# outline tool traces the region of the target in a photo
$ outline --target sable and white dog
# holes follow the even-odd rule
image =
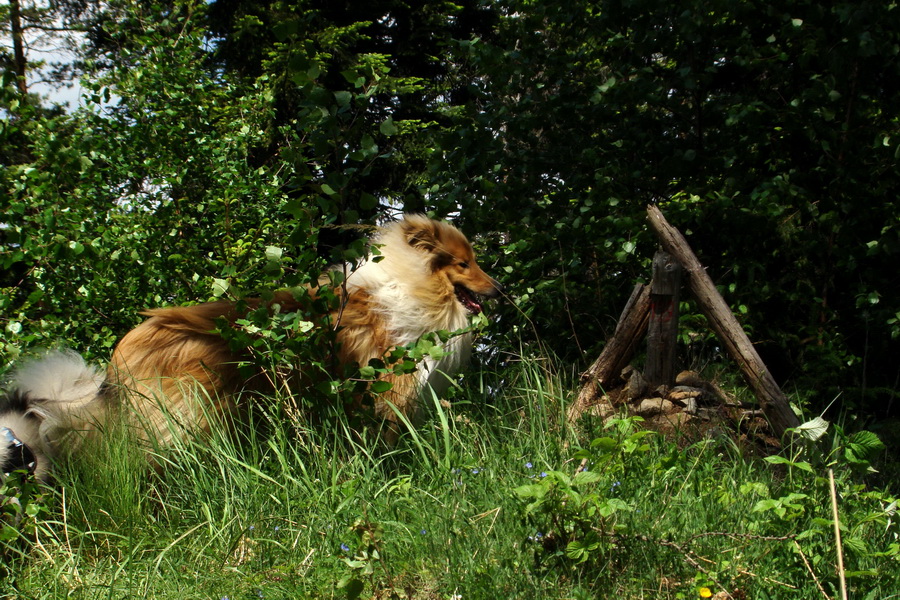
[[[153,309],[141,313],[149,317],[118,342],[105,376],[74,352],[56,351],[25,365],[13,375],[6,398],[0,398],[0,473],[21,467],[46,476],[52,456],[76,443],[66,441],[123,406],[131,405],[146,437],[166,446],[182,429],[208,431],[214,424],[236,416],[241,392],[258,386],[239,374],[238,365],[242,359],[216,331],[218,321],[239,319],[238,304],[227,300],[191,306]],[[456,331],[467,327],[469,316],[483,311],[477,297],[498,297],[501,286],[478,266],[471,244],[454,226],[419,215],[410,215],[385,227],[372,241],[380,246],[381,260],[368,260],[350,274],[345,284],[334,289],[341,305],[330,313],[330,324],[336,327],[337,363],[365,366],[373,358],[382,358],[390,349],[411,344],[425,334],[439,330]],[[465,366],[471,353],[471,333],[464,333],[448,340],[443,358],[424,360],[413,374],[388,376],[394,388],[376,400],[375,415],[395,423],[397,412],[415,423],[421,392],[431,388],[439,395],[446,389],[448,378]],[[304,291],[301,298],[288,291],[278,291],[270,301],[249,301],[250,309],[262,305],[284,312],[310,306],[309,295]]]

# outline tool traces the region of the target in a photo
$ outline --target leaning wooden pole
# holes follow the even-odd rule
[[[656,206],[650,205],[647,210],[651,226],[657,234],[664,249],[678,260],[687,275],[688,286],[715,333],[730,355],[738,364],[745,380],[755,393],[776,435],[781,438],[787,429],[796,427],[801,423],[790,407],[789,401],[775,381],[726,303],[716,289],[714,284],[680,232],[669,224]]]
[[[570,422],[575,422],[591,407],[599,402],[606,390],[619,377],[622,370],[630,361],[647,332],[650,309],[650,287],[643,284],[637,284],[622,313],[613,336],[607,343],[600,355],[581,377],[582,387],[576,400],[568,409],[567,417]]]

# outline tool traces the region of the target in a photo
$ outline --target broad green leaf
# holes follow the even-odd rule
[[[398,129],[394,123],[393,119],[389,117],[388,119],[384,120],[381,124],[379,128],[382,134],[389,137],[398,134]]]
[[[829,426],[829,423],[821,417],[816,417],[798,426],[795,430],[804,437],[813,441],[819,440],[826,432]]]

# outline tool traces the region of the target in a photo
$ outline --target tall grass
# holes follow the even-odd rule
[[[567,426],[564,409],[576,383],[547,360],[520,359],[501,374],[470,372],[448,409],[435,400],[427,424],[407,433],[393,450],[359,438],[338,420],[314,427],[275,411],[261,427],[248,427],[245,436],[214,435],[211,439],[189,440],[159,455],[160,472],[150,469],[126,432],[110,432],[104,442],[64,468],[32,535],[5,543],[0,555],[7,564],[0,597],[19,598],[392,598],[703,598],[835,598],[838,588],[828,483],[823,464],[795,454],[776,464],[750,457],[733,437],[694,437],[687,431],[670,439],[647,433],[632,419]],[[900,590],[897,527],[890,491],[869,488],[838,460],[836,466],[848,579],[852,598],[891,598]]]

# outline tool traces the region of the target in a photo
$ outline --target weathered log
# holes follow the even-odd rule
[[[660,249],[654,257],[652,264],[651,299],[647,339],[648,345],[644,373],[644,377],[651,387],[665,386],[670,387],[674,384],[676,350],[678,327],[681,278],[681,265],[669,254]]]
[[[714,284],[680,232],[669,224],[656,206],[650,205],[647,209],[650,223],[660,240],[664,249],[676,258],[687,274],[689,288],[718,338],[739,367],[745,380],[757,397],[776,435],[782,438],[787,429],[797,427],[800,423],[790,406],[788,400],[766,367],[746,334],[717,290]]]
[[[581,376],[582,387],[575,402],[570,405],[567,415],[570,422],[574,422],[590,407],[598,402],[604,392],[618,377],[631,360],[647,331],[650,303],[650,289],[648,285],[637,284],[621,315],[614,334],[593,364]]]

